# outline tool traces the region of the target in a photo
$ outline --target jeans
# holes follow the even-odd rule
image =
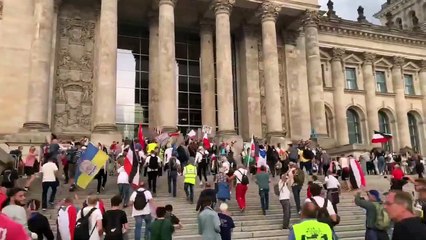
[[[149,214],[147,215],[143,215],[135,216],[135,240],[141,240],[141,236],[143,221],[145,221],[145,229],[144,236],[145,240],[149,240],[150,238],[150,227],[152,219],[151,215]]]
[[[287,229],[289,226],[290,218],[291,214],[290,209],[290,200],[288,199],[282,199],[284,200],[280,200],[281,206],[282,204],[283,214],[283,228]]]
[[[124,184],[120,183],[119,185],[118,183],[119,192],[121,197],[123,201],[123,205],[126,206],[128,205],[130,194],[130,184]]]
[[[106,184],[107,179],[107,175],[106,171],[103,168],[101,169],[100,170],[96,176],[97,182],[98,180],[97,185],[97,192],[100,192],[101,184],[104,189]]]
[[[246,194],[248,187],[247,185],[244,185],[240,183],[236,185],[236,199],[240,209],[245,209],[246,207]]]
[[[293,187],[292,185],[292,190],[296,206],[297,212],[300,212],[301,208],[300,203],[300,194],[302,187],[303,186],[295,185]]]
[[[42,182],[42,208],[45,209],[47,208],[47,194],[50,187],[51,189],[51,193],[49,201],[49,203],[53,203],[55,198],[58,182],[54,181],[56,182]]]
[[[154,193],[156,193],[156,187],[157,175],[158,175],[157,171],[152,171],[148,172],[148,185],[150,190]]]
[[[366,231],[365,236],[365,240],[389,240],[389,237],[386,231],[381,231],[373,229],[371,229],[367,228]]]
[[[269,208],[269,189],[259,189],[259,193],[260,197],[261,205],[262,210],[268,210]]]
[[[187,199],[188,199],[192,202],[193,202],[194,194],[194,189],[193,191],[194,184],[186,183],[184,183],[184,188],[186,195]]]
[[[306,171],[306,172],[310,174],[308,175],[312,175],[312,162],[310,161],[306,162],[300,162],[300,168],[302,171],[304,167]]]
[[[177,175],[177,171],[168,171],[168,192],[171,193],[172,193],[172,186],[173,188],[173,197],[176,197],[176,187]]]
[[[385,160],[383,156],[379,156],[381,157],[378,157],[378,164],[379,174],[383,174],[384,172],[385,164]]]
[[[204,175],[205,182],[207,182],[207,164],[205,163],[199,163],[197,167],[197,174],[199,178],[200,182],[202,182],[202,178]]]

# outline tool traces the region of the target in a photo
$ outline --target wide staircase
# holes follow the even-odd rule
[[[277,196],[273,195],[272,187],[273,183],[271,183],[270,199],[270,208],[267,212],[266,216],[262,215],[258,193],[257,185],[251,179],[247,195],[247,207],[245,212],[241,213],[235,200],[235,195],[233,191],[232,198],[228,203],[236,226],[233,232],[233,239],[288,239],[289,230],[282,230],[282,209]],[[191,204],[186,201],[183,189],[182,176],[178,180],[178,197],[174,198],[170,197],[167,191],[166,177],[164,176],[159,178],[159,184],[155,201],[156,206],[163,206],[167,204],[172,204],[174,208],[174,213],[181,221],[184,229],[176,230],[173,239],[181,239],[190,240],[203,239],[198,235],[197,216],[195,209],[195,204]],[[353,193],[343,193],[341,197],[341,201],[338,207],[341,222],[335,229],[339,238],[347,240],[364,239],[364,229],[365,214],[362,209],[354,205],[353,200]],[[110,198],[118,192],[115,177],[109,177],[105,192],[102,192],[99,196],[105,203],[106,209],[110,209]],[[88,195],[95,194],[96,179],[87,190],[77,192],[80,200],[76,201],[76,206],[81,207],[81,203]],[[52,229],[56,235],[56,225],[57,209],[48,209],[44,214],[49,218]],[[134,220],[131,216],[131,208],[125,208],[130,226],[129,240],[134,240]],[[291,199],[291,225],[300,221],[296,211],[293,199]],[[59,189],[57,200],[69,196],[74,196],[69,193],[64,185]],[[42,199],[38,190],[33,190],[28,194],[28,198],[35,198]],[[197,185],[195,187],[195,200],[198,198],[199,192],[203,189]],[[306,185],[302,191],[302,202],[305,198],[306,194]],[[276,182],[275,178],[272,182]]]

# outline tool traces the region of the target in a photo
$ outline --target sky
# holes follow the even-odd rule
[[[373,14],[377,13],[380,10],[381,6],[387,0],[334,0],[334,9],[339,17],[346,19],[352,20],[356,20],[358,16],[357,9],[360,5],[364,7],[364,14],[367,18],[367,20],[371,22],[376,24],[380,24],[379,20],[373,17]],[[327,10],[327,4],[328,0],[318,0],[322,10]]]

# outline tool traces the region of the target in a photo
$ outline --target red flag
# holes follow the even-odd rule
[[[210,144],[207,133],[204,133],[203,139],[203,143],[204,149],[209,150],[210,148]]]
[[[143,129],[141,124],[139,124],[138,134],[138,138],[141,145],[142,150],[146,149],[145,148],[145,142],[143,133]]]
[[[131,144],[126,156],[124,160],[124,168],[129,177],[129,183],[133,185],[134,186],[138,186],[139,184],[139,166],[136,154],[134,150],[134,146],[135,145]]]
[[[251,156],[254,157],[255,157],[255,151],[256,149],[255,148],[254,135],[252,135],[251,144],[250,150],[251,152]]]

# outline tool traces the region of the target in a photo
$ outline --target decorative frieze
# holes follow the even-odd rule
[[[320,17],[317,11],[306,10],[303,16],[302,21],[303,25],[306,26],[317,26],[320,20]]]
[[[279,15],[281,8],[279,5],[270,1],[266,1],[262,3],[256,15],[260,17],[262,21],[273,21],[275,22]]]
[[[214,0],[212,3],[211,7],[214,11],[216,15],[220,13],[225,13],[229,15],[231,14],[233,5],[235,4],[235,0]]]

